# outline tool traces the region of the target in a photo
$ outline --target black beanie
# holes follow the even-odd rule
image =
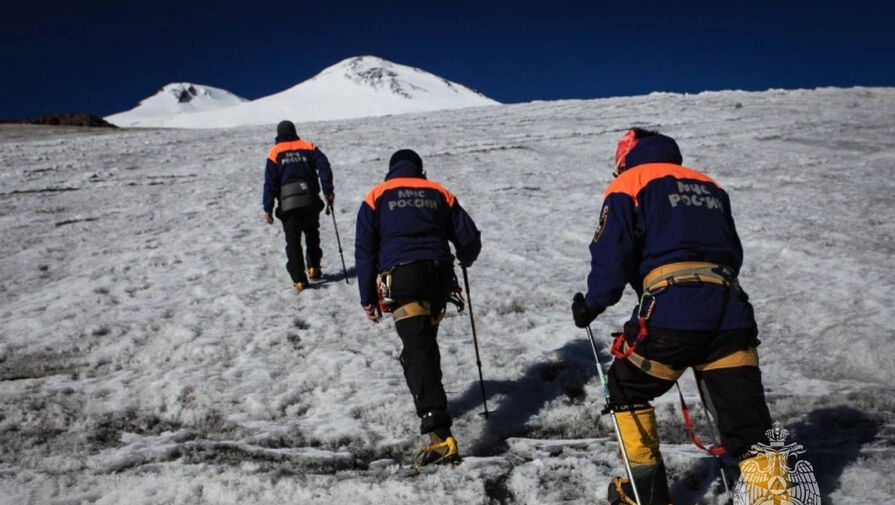
[[[418,154],[412,150],[408,149],[403,149],[395,152],[391,157],[389,161],[389,166],[390,168],[400,161],[408,161],[416,165],[421,171],[423,168],[423,164],[422,160]]]
[[[288,120],[282,120],[277,126],[277,137],[297,137],[296,129],[294,123]]]

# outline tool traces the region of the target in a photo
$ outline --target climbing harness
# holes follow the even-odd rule
[[[649,335],[648,322],[654,311],[656,303],[656,296],[661,290],[676,284],[694,282],[705,282],[733,287],[739,289],[734,273],[729,267],[707,262],[697,262],[679,262],[663,265],[652,270],[643,279],[643,291],[638,308],[638,331],[632,343],[627,344],[624,333],[617,333],[613,334],[614,339],[610,351],[613,356],[619,359],[629,359]]]

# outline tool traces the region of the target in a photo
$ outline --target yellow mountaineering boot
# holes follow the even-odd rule
[[[308,270],[308,278],[311,280],[320,280],[322,277],[322,272],[320,268],[318,267],[309,267]]]
[[[641,505],[668,505],[670,501],[666,472],[661,456],[654,409],[642,404],[620,409],[614,413],[621,434],[634,482],[629,482],[627,478],[616,477],[610,484],[607,497],[611,505],[636,505],[632,484],[636,486]]]
[[[300,292],[307,288],[307,284],[304,282],[294,282],[293,285],[294,285],[294,289],[298,292]]]
[[[448,435],[444,440],[433,432],[429,434],[431,443],[420,450],[415,458],[414,463],[415,467],[420,467],[435,464],[459,464],[461,459],[459,453],[457,443],[453,436]]]

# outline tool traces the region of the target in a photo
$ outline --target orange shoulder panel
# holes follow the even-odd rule
[[[604,193],[604,200],[611,194],[618,193],[626,194],[633,199],[635,207],[638,206],[637,196],[641,190],[654,180],[670,176],[676,179],[691,179],[710,183],[720,188],[718,184],[708,176],[695,170],[679,165],[667,163],[650,163],[637,166],[622,173],[607,187]]]
[[[312,151],[316,149],[316,147],[313,143],[299,139],[298,140],[276,143],[270,150],[267,158],[276,163],[278,154],[287,151],[304,150],[308,150]]]
[[[401,177],[390,179],[378,185],[369,191],[365,198],[365,203],[375,211],[378,199],[388,190],[399,188],[421,188],[434,189],[442,194],[450,207],[454,207],[455,199],[454,195],[438,183],[426,179],[407,177]]]

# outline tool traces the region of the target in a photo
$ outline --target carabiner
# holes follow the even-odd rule
[[[655,305],[656,298],[652,293],[648,291],[644,291],[641,297],[640,302],[638,308],[638,319],[642,318],[644,321],[650,318],[654,309]],[[643,308],[646,307],[646,310]]]

